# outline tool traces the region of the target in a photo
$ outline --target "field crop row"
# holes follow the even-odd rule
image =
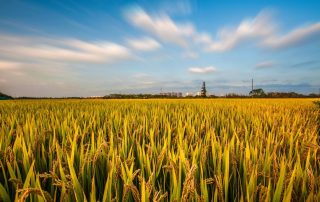
[[[320,201],[320,173],[319,118],[320,110],[312,103],[313,99],[211,99],[169,100],[36,100],[4,101],[0,103],[0,201],[99,201],[311,201]]]

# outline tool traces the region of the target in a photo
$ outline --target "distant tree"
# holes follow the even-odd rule
[[[269,92],[267,95],[267,97],[272,98],[301,98],[306,97],[310,96],[308,97],[312,97],[315,95],[311,94],[307,96],[307,95],[300,94],[295,92]]]
[[[264,90],[260,88],[258,89],[254,89],[251,91],[250,91],[249,95],[253,97],[265,97],[266,95],[264,91],[262,91]]]
[[[218,98],[218,96],[213,94],[209,95],[210,98]]]
[[[227,98],[245,98],[249,96],[234,93],[229,93],[224,96]]]
[[[312,93],[308,95],[308,97],[315,98],[320,97],[320,95],[318,94]]]
[[[207,90],[206,89],[205,82],[203,82],[201,90],[201,97],[206,97]]]
[[[11,96],[4,94],[0,92],[0,100],[4,100],[13,99]]]

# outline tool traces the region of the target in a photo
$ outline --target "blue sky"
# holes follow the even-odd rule
[[[318,93],[320,85],[320,3],[316,1],[140,1],[64,1],[31,1],[1,0],[0,5],[0,91],[16,96],[98,96],[113,93],[158,93],[162,91],[198,92],[203,80],[207,82],[207,89],[210,94],[222,95],[226,93],[236,93],[247,94],[251,87],[251,78],[254,78],[255,87],[261,87],[266,91],[294,91],[302,93]]]

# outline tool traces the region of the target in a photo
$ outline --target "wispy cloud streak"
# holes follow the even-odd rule
[[[142,37],[144,38],[134,39],[128,39],[127,41],[129,46],[139,51],[153,51],[159,49],[161,46],[162,45],[155,40],[149,37]]]
[[[263,61],[261,62],[256,64],[255,67],[257,69],[262,69],[274,67],[276,63],[273,61]]]
[[[195,31],[193,25],[190,23],[184,23],[179,24],[175,22],[166,14],[156,15],[151,16],[140,7],[133,7],[125,13],[128,20],[131,24],[137,27],[154,35],[161,40],[165,42],[172,43],[184,47],[188,47],[188,42],[187,38],[193,35]]]
[[[194,73],[198,73],[202,74],[216,72],[217,70],[216,68],[212,66],[207,66],[209,67],[191,67],[189,68],[189,72]]]
[[[131,58],[133,57],[129,49],[121,45],[114,43],[106,41],[90,42],[74,39],[56,38],[48,38],[26,37],[0,35],[0,51],[1,55],[6,56],[20,60],[37,60],[42,59],[55,61],[74,62],[103,63],[108,63]]]

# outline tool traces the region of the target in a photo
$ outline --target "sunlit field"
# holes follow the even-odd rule
[[[0,201],[28,200],[35,201],[220,201],[320,201],[320,174],[319,119],[320,109],[313,103],[314,99],[165,99],[152,100],[25,100],[0,102]]]

